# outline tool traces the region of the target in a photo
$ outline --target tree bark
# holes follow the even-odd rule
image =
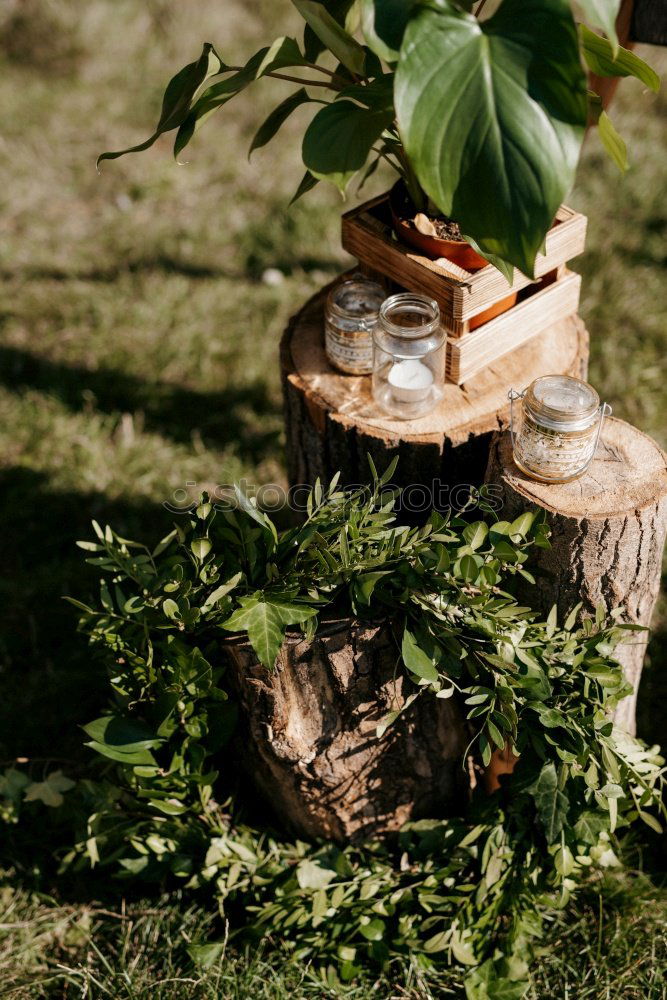
[[[232,682],[240,701],[242,765],[284,825],[301,836],[353,842],[396,831],[409,819],[440,814],[461,808],[467,784],[462,762],[470,735],[455,699],[440,700],[427,693],[420,695],[379,738],[375,730],[388,713],[404,706],[408,696],[419,690],[406,676],[399,663],[399,649],[390,624],[371,625],[345,619],[323,623],[313,643],[288,633],[272,673],[259,664],[248,642],[231,642],[228,647]]]
[[[359,485],[369,481],[368,453],[382,472],[398,454],[399,462],[394,484],[413,490],[409,503],[414,510],[422,501],[424,512],[433,507],[462,506],[470,486],[479,486],[483,481],[492,433],[509,425],[508,389],[522,387],[545,371],[587,377],[588,335],[583,323],[576,315],[553,325],[461,386],[445,382],[443,401],[433,413],[417,420],[403,421],[381,415],[371,398],[370,378],[338,374],[327,362],[323,340],[323,307],[328,287],[312,298],[291,321],[281,342],[281,367],[284,392],[288,471],[291,486],[313,485],[318,477],[325,483],[339,470],[342,484]]]
[[[500,486],[503,506],[500,517],[510,521],[530,506],[545,509],[552,532],[550,550],[535,550],[531,571],[536,577],[536,587],[524,581],[518,584],[520,598],[546,613],[556,603],[560,620],[581,600],[583,613],[592,615],[598,605],[622,609],[622,621],[648,626],[659,593],[662,554],[667,528],[667,457],[653,440],[622,420],[608,419],[604,425],[596,457],[584,476],[567,484],[542,484],[528,478],[513,464],[510,434],[496,435],[491,448],[486,481]],[[618,647],[615,655],[622,664],[626,678],[633,686],[633,694],[624,699],[616,709],[615,722],[634,734],[636,701],[647,641],[646,632],[628,632],[629,640]]]

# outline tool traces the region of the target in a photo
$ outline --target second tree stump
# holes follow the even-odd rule
[[[530,479],[513,464],[510,434],[497,435],[492,445],[486,479],[498,488],[502,505],[499,517],[511,521],[531,506],[545,509],[552,534],[550,550],[535,550],[529,567],[538,580],[535,586],[520,581],[519,588],[525,602],[546,614],[555,603],[561,621],[577,603],[583,602],[582,612],[592,615],[601,603],[608,610],[622,608],[622,622],[649,625],[659,591],[663,550],[667,528],[667,457],[653,440],[624,421],[611,418],[605,421],[596,457],[583,477],[565,484],[543,484]],[[633,685],[633,694],[620,703],[614,721],[634,734],[636,698],[647,641],[646,632],[628,632],[628,642],[618,647],[615,656],[622,663],[627,680]]]

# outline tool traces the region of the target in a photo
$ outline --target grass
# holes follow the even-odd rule
[[[149,134],[165,80],[210,37],[231,61],[254,50],[265,37],[298,29],[286,0],[198,0],[197,9],[163,0],[23,0],[0,12],[0,99],[3,109],[0,270],[4,292],[0,313],[0,514],[4,527],[0,611],[0,761],[22,756],[85,760],[78,726],[96,715],[101,695],[62,593],[85,596],[96,583],[72,546],[94,518],[111,521],[122,532],[159,537],[171,520],[160,504],[187,482],[203,486],[237,479],[284,482],[281,405],[276,356],[280,330],[301,301],[348,263],[338,244],[340,201],[322,186],[288,213],[285,207],[299,180],[299,117],[289,121],[276,145],[245,160],[253,129],[276,101],[270,82],[235,100],[188,150],[189,164],[175,167],[165,142],[145,154],[93,168],[97,152],[131,143]],[[333,994],[307,970],[285,965],[269,953],[245,955],[230,944],[217,968],[196,974],[185,951],[188,941],[205,937],[212,918],[175,898],[99,903],[101,889],[45,886],[19,862],[0,891],[0,996],[28,997],[325,997]],[[592,337],[591,379],[621,415],[666,444],[667,397],[664,392],[667,303],[663,294],[666,164],[659,152],[664,137],[667,102],[626,81],[611,114],[631,146],[632,171],[622,179],[591,135],[571,204],[589,214],[588,251],[575,265],[584,275],[582,310]],[[667,898],[646,879],[630,877],[556,922],[535,978],[533,997],[664,998]],[[640,707],[640,731],[652,741],[661,733],[667,639],[661,610],[652,639]],[[349,994],[352,998],[458,996],[456,972],[425,984],[414,970],[397,968],[380,984],[360,983]],[[654,49],[649,56],[665,70],[665,55]]]

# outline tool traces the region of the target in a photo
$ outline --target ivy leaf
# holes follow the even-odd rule
[[[544,765],[536,781],[527,789],[532,795],[534,799],[538,816],[544,831],[548,843],[553,843],[559,835],[564,825],[569,804],[567,796],[558,787],[558,781],[555,764],[551,762]]]
[[[431,682],[438,679],[439,674],[431,659],[418,645],[413,635],[406,627],[404,631],[402,642],[402,656],[404,664],[410,672],[423,679]]]
[[[393,111],[372,111],[348,100],[338,100],[321,109],[310,124],[304,136],[302,147],[303,162],[312,176],[332,182],[344,193],[352,177],[363,168],[374,145],[384,130],[392,123]]]
[[[241,599],[241,605],[221,626],[229,631],[247,631],[249,640],[261,663],[269,669],[273,667],[283,640],[286,625],[304,622],[318,613],[316,608],[271,598],[263,600],[256,597]]]
[[[590,24],[603,30],[612,43],[614,53],[618,52],[618,41],[616,29],[616,20],[620,5],[620,0],[578,0],[578,4],[585,18]]]
[[[648,64],[632,51],[619,46],[617,52],[609,40],[597,34],[582,24],[579,28],[584,58],[589,67],[594,74],[605,77],[623,77],[634,76],[642,82],[653,91],[657,93],[660,87],[660,77]]]
[[[27,786],[24,795],[25,801],[41,801],[47,806],[54,808],[61,806],[64,801],[64,793],[74,788],[76,783],[65,776],[61,770],[56,770],[50,774],[41,782],[34,782]]]
[[[209,78],[228,69],[219,57],[212,44],[206,42],[198,60],[185,66],[171,80],[167,86],[163,99],[161,114],[153,134],[142,143],[119,151],[105,152],[98,157],[97,164],[106,159],[114,159],[131,152],[141,151],[151,147],[158,137],[164,133],[179,127],[184,122],[201,87]]]
[[[363,48],[334,18],[326,9],[324,5],[313,0],[292,0],[294,5],[316,35],[344,66],[354,74],[361,77],[364,73],[365,61],[365,54]]]
[[[577,31],[568,5],[561,0],[505,0],[491,19],[481,22],[444,0],[435,7],[423,7],[407,24],[396,72],[395,103],[402,142],[421,185],[438,207],[458,222],[463,233],[472,237],[485,255],[496,255],[532,277],[535,259],[558,208],[573,182],[587,118],[585,77],[581,67]]]

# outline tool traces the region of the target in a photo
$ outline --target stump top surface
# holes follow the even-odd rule
[[[667,495],[667,457],[655,441],[625,421],[611,417],[605,420],[596,456],[585,474],[580,478],[564,484],[546,484],[532,480],[516,467],[512,457],[512,447],[509,433],[504,434],[499,442],[498,455],[503,477],[512,489],[526,498],[527,503],[533,503],[562,515],[580,518],[619,516],[635,510],[639,510]]]
[[[371,397],[370,378],[345,375],[336,371],[327,360],[324,347],[323,316],[327,287],[311,299],[296,316],[288,329],[283,346],[290,358],[293,371],[290,375],[313,402],[332,413],[343,423],[362,427],[366,433],[387,439],[400,439],[415,443],[440,443],[446,438],[457,444],[466,440],[471,434],[489,432],[507,424],[509,408],[507,394],[510,388],[522,389],[538,376],[548,373],[579,374],[580,361],[586,350],[587,334],[583,323],[577,315],[558,322],[462,385],[445,383],[444,396],[436,410],[426,416],[412,420],[398,420],[379,412]]]

